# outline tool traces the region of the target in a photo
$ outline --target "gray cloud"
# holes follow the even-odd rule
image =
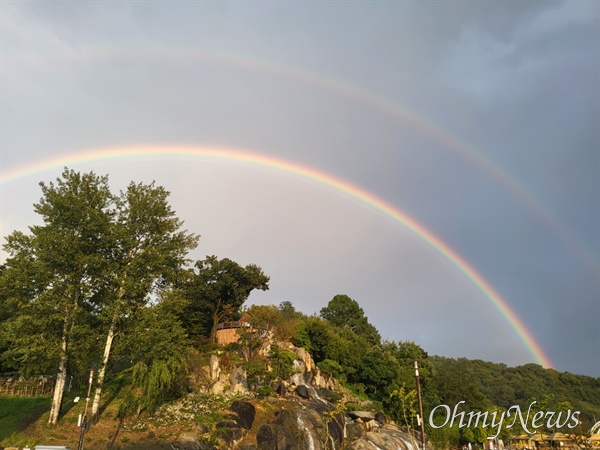
[[[598,169],[598,10],[592,2],[342,3],[41,3],[2,3],[2,172],[63,154],[97,148],[138,144],[238,147],[310,166],[342,178],[381,197],[430,229],[474,266],[509,303],[559,369],[600,376],[596,347],[600,333],[597,265],[600,246],[598,231],[599,178]],[[296,177],[244,164],[162,158],[158,161],[95,161],[75,166],[109,174],[116,187],[130,180],[155,179],[173,192],[173,204],[192,230],[204,236],[196,258],[213,253],[261,265],[272,278],[271,290],[250,300],[270,304],[289,299],[307,313],[317,312],[333,295],[343,292],[355,297],[387,339],[413,339],[431,353],[521,364],[534,360],[507,321],[459,270],[399,224],[345,194]],[[40,195],[36,182],[57,176],[59,168],[1,184],[1,235],[35,222],[31,205]],[[465,153],[465,148],[478,154],[535,200],[525,197]],[[431,128],[416,127],[420,120]]]

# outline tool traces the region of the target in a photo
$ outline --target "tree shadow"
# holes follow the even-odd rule
[[[63,419],[70,411],[75,405],[74,398],[70,398],[71,396],[66,397],[68,398],[63,398],[60,409],[58,419],[59,421]]]
[[[124,416],[120,415],[117,427],[113,436],[110,441],[107,445],[107,450],[114,449],[115,442],[118,436],[123,424],[124,420]]]
[[[51,402],[51,398],[45,397],[12,397],[2,396],[1,400],[0,417],[0,440],[22,431],[35,422],[39,420],[41,416],[50,410]]]
[[[107,408],[117,397],[121,391],[122,389],[122,385],[120,385],[115,389],[113,389],[109,397],[105,399],[105,401],[100,405],[98,413],[98,417],[100,417]]]

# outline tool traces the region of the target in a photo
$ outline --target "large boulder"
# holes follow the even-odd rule
[[[308,386],[307,386],[303,384],[298,386],[297,386],[295,391],[297,395],[301,397],[306,399],[310,399],[310,392]]]
[[[267,424],[260,427],[257,434],[257,446],[259,450],[274,450],[285,449],[287,450],[291,448],[289,445],[294,442],[294,437],[291,432],[277,425]]]
[[[347,415],[353,419],[357,419],[362,421],[366,423],[370,421],[375,419],[375,413],[368,411],[347,411]]]
[[[197,433],[191,432],[182,432],[171,445],[173,449],[180,450],[207,450],[208,447],[215,448],[211,446],[208,446]]]
[[[256,412],[255,406],[246,401],[234,401],[229,408],[229,409],[235,413],[233,417],[234,421],[241,427],[247,430],[251,428],[255,418]]]
[[[330,446],[332,450],[338,448],[342,446],[344,440],[346,423],[344,414],[340,413],[334,415],[331,420],[327,422],[328,440],[328,446]]]
[[[220,447],[231,450],[235,449],[248,432],[234,421],[221,421],[216,424],[216,437]]]
[[[381,427],[375,432],[367,432],[355,440],[349,443],[346,447],[347,450],[373,450],[373,448],[378,448],[384,450],[421,450],[421,443],[410,434],[403,431],[394,426],[388,424]],[[427,444],[427,450],[432,450],[431,444]],[[351,426],[347,426],[348,431]]]
[[[229,376],[230,390],[234,393],[240,393],[245,394],[248,390],[247,375],[245,369],[239,367],[234,368]]]
[[[323,399],[331,403],[334,397],[334,394],[332,390],[327,388],[316,388],[315,391],[316,391],[318,396]]]
[[[284,450],[299,449],[322,450],[324,449],[323,443],[328,435],[320,415],[315,411],[311,409],[280,410],[271,423],[262,426],[257,433],[257,445],[259,450]]]
[[[346,424],[346,437],[349,441],[353,441],[360,438],[364,434],[366,430],[365,424],[361,421],[356,422],[352,421]]]

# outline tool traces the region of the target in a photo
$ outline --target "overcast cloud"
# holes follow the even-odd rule
[[[1,172],[4,179],[19,169],[55,157],[97,149],[141,145],[233,148],[294,162],[342,179],[388,202],[430,230],[474,267],[504,298],[558,370],[600,376],[600,174],[599,170],[600,78],[600,5],[595,1],[535,2],[1,2]],[[172,191],[171,201],[189,229],[203,236],[194,258],[211,254],[260,265],[271,278],[271,290],[251,295],[250,302],[278,304],[287,299],[306,313],[318,312],[335,294],[346,293],[359,302],[386,339],[415,341],[431,354],[482,359],[514,365],[536,361],[509,323],[464,274],[418,236],[374,208],[342,192],[293,174],[241,162],[168,156],[79,162],[72,168],[108,174],[115,191],[130,181],[156,181]],[[58,177],[60,166],[0,183],[1,237],[37,222],[31,206],[41,197],[37,183]]]

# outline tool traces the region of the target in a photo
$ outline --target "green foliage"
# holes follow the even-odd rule
[[[111,351],[112,338],[128,328],[128,322],[147,304],[148,297],[172,283],[185,263],[187,252],[197,244],[197,237],[179,229],[184,222],[177,218],[167,202],[168,193],[163,187],[131,183],[126,190],[114,196],[108,186],[108,179],[91,173],[81,174],[66,168],[56,182],[41,183],[42,197],[33,209],[41,216],[42,224],[30,227],[30,234],[15,232],[7,238],[4,248],[9,256],[0,276],[0,304],[12,313],[2,319],[2,365],[17,367],[23,373],[43,373],[59,367],[59,380],[66,378],[67,368],[76,372],[86,371],[92,363],[100,361],[101,335],[107,336],[106,345],[98,374],[96,396],[92,409],[99,407],[99,396]],[[64,384],[58,382],[50,420],[55,424]],[[149,373],[157,373],[158,369],[149,367]]]
[[[300,320],[301,314],[296,312],[291,304],[285,311],[274,305],[253,305],[246,309],[242,310],[242,317],[247,316],[249,317],[248,321],[254,330],[261,331],[268,331],[277,340],[281,342],[286,342],[291,340],[295,333],[296,328]]]
[[[116,348],[120,360],[127,359],[129,364],[133,364],[130,391],[131,392],[123,406],[123,413],[147,409],[152,411],[162,403],[185,392],[188,369],[188,359],[191,349],[187,335],[179,319],[179,313],[184,307],[185,303],[175,291],[163,295],[159,302],[138,312],[127,333]]]
[[[227,258],[219,260],[216,256],[207,256],[205,260],[196,262],[195,270],[189,271],[186,279],[181,281],[180,284],[184,297],[187,301],[187,306],[181,317],[185,327],[190,335],[199,334],[215,337],[217,324],[223,321],[230,320],[237,316],[241,307],[254,289],[267,290],[269,279],[257,265],[251,264],[244,267]]]
[[[415,428],[417,425],[417,393],[415,389],[408,389],[404,384],[398,389],[393,390],[389,397],[390,397],[390,401],[388,404],[388,411],[396,422],[403,424],[409,428]]]
[[[253,390],[257,390],[262,386],[269,383],[272,378],[272,374],[268,370],[268,362],[262,358],[256,358],[252,360],[247,362],[243,366],[246,372],[248,387]]]
[[[309,352],[315,357],[313,354],[313,349],[311,344],[311,340],[307,328],[307,318],[297,323],[294,328],[290,340],[295,346],[303,348]]]
[[[294,306],[290,301],[284,301],[279,304],[279,309],[281,313],[282,317],[284,321],[301,319],[305,316],[301,312],[297,311]]]
[[[357,302],[346,295],[336,295],[328,304],[327,306],[321,309],[320,314],[321,317],[337,327],[348,327],[358,335],[363,337],[371,344],[380,344],[381,338],[378,332],[374,326],[370,324],[364,314],[364,312]]]
[[[358,336],[349,328],[334,327],[325,321],[315,317],[308,317],[304,323],[302,333],[309,342],[308,347],[316,363],[328,359],[334,361],[341,365],[346,376],[350,377],[360,369],[361,355],[365,353],[368,347],[368,343],[365,339]]]
[[[33,209],[41,216],[42,224],[29,227],[30,235],[17,230],[7,237],[4,249],[8,257],[0,278],[0,306],[6,313],[2,317],[3,364],[16,367],[24,374],[46,372],[57,367],[61,359],[65,364],[70,358],[85,357],[90,353],[72,351],[78,348],[71,345],[77,332],[79,341],[94,339],[85,330],[99,304],[103,288],[103,280],[98,276],[109,267],[106,256],[111,243],[110,233],[114,212],[111,206],[114,201],[105,177],[98,177],[94,173],[82,174],[66,169],[55,183],[40,183],[43,196]],[[88,342],[84,347],[91,348]]]
[[[450,427],[433,428],[429,426],[428,421],[425,421],[425,430],[427,435],[430,439],[435,450],[443,450],[448,449],[452,445],[456,446],[460,442],[461,436],[458,426]]]
[[[294,373],[293,362],[297,359],[297,355],[293,352],[287,349],[275,346],[271,348],[270,355],[270,365],[275,376],[280,379],[287,379]]]
[[[382,398],[376,394],[384,394],[394,387],[396,381],[398,364],[392,354],[385,348],[381,346],[372,346],[365,354],[362,360],[361,366],[356,378],[358,382],[362,383],[366,388],[366,393],[375,394],[376,398]]]
[[[514,367],[477,360],[457,359],[435,356],[429,358],[433,376],[430,385],[431,390],[435,393],[434,403],[427,403],[426,408],[441,404],[454,405],[463,399],[469,410],[484,411],[494,407],[506,409],[513,405],[519,405],[525,412],[533,400],[537,402],[533,409],[542,407],[546,410],[558,411],[570,405],[572,411],[581,411],[580,419],[584,422],[584,428],[589,428],[595,422],[593,417],[600,417],[600,378],[562,373],[533,364]],[[515,432],[519,432],[515,425]]]
[[[338,379],[342,377],[343,371],[343,367],[337,362],[330,359],[325,359],[325,360],[318,362],[317,365],[322,372],[327,375],[332,376]]]

